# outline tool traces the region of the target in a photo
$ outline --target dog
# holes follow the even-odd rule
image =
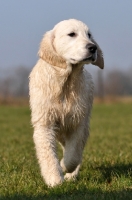
[[[93,38],[92,34],[87,26],[82,22],[75,19],[68,19],[60,22],[51,30],[45,34],[42,40],[38,54],[39,56],[39,60],[31,72],[29,78],[30,79],[29,84],[30,104],[31,112],[31,119],[34,130],[33,139],[35,144],[36,152],[41,171],[42,176],[48,186],[53,187],[62,183],[65,179],[69,180],[74,179],[77,177],[82,160],[82,155],[89,133],[90,118],[93,100],[93,95],[94,87],[91,75],[84,69],[84,64],[91,64],[96,65],[102,69],[104,68],[104,60],[101,48]],[[63,157],[60,163],[57,156],[56,143],[57,139],[63,148]]]

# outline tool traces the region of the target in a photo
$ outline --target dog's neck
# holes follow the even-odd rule
[[[67,64],[66,68],[65,69],[55,66],[49,64],[42,63],[44,64],[40,64],[40,69],[41,79],[43,79],[43,83],[48,82],[48,86],[50,88],[48,94],[49,94],[49,98],[59,99],[63,99],[66,94],[70,95],[72,91],[76,91],[76,88],[80,88],[81,83],[83,80],[82,73],[83,75],[83,64],[74,64],[76,65],[71,64]],[[43,69],[47,75],[48,76],[43,76],[42,73]],[[40,59],[40,62],[45,62],[44,60]],[[47,89],[48,92],[48,87]],[[52,94],[51,92],[52,89]],[[49,75],[50,73],[50,77]],[[69,98],[68,96],[67,98]]]
[[[57,77],[58,76],[62,76],[63,74],[65,78],[67,78],[72,75],[74,76],[78,76],[76,75],[79,74],[83,69],[84,64],[80,63],[76,64],[67,64],[66,68],[64,69],[60,69],[60,67],[54,66],[52,66],[56,72]]]
[[[63,86],[68,84],[70,88],[70,85],[76,84],[76,82],[78,82],[83,70],[83,64],[81,63],[78,64],[67,64],[67,65],[66,69],[61,69],[57,67],[54,67],[55,71],[55,74],[60,83],[60,86],[62,83],[62,88]]]
[[[67,68],[63,70],[63,77],[62,74],[59,70],[59,74],[58,78],[61,80],[59,81],[60,87],[60,92],[61,90],[59,97],[60,95],[63,100],[62,93],[64,97],[64,94],[66,98],[70,98],[67,96],[71,96],[71,94],[74,90],[76,93],[76,88],[80,88],[81,81],[79,80],[82,80],[83,66],[83,64],[74,64],[76,65],[71,65],[67,66]]]

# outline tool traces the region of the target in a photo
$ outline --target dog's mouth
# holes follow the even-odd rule
[[[96,60],[96,56],[95,55],[91,55],[91,56],[85,58],[81,60],[81,62],[85,62],[90,61],[95,62]]]
[[[96,60],[96,55],[91,55],[87,57],[78,61],[75,59],[71,58],[71,61],[77,63],[81,63],[85,62],[83,63],[90,62],[95,62]]]

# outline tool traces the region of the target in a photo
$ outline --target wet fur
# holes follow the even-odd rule
[[[57,49],[54,44],[55,37],[57,26],[53,30],[46,33],[40,45],[39,56],[40,57],[36,65],[33,69],[30,75],[30,81],[29,85],[30,91],[30,104],[32,116],[32,122],[34,129],[34,133],[33,137],[36,149],[37,156],[41,171],[42,176],[48,186],[54,186],[60,184],[64,181],[64,178],[69,180],[75,178],[78,174],[82,158],[82,153],[88,137],[91,111],[93,100],[93,94],[94,88],[91,75],[83,68],[84,63],[78,63],[74,64],[65,59],[64,56],[57,52]],[[98,65],[101,69],[104,66],[102,52],[98,45],[97,54],[98,56],[96,62],[92,64]],[[56,140],[60,141],[63,151],[63,157],[60,163],[58,159],[56,149]],[[82,23],[76,20],[75,19],[75,24]]]

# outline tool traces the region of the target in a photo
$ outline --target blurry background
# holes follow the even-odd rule
[[[0,0],[0,200],[14,200],[67,199],[91,199],[110,200],[120,199],[127,200],[132,199],[132,100],[132,0],[48,0]],[[33,130],[30,121],[30,111],[28,105],[28,77],[31,70],[38,60],[37,54],[40,42],[45,32],[52,29],[55,24],[65,19],[71,18],[75,18],[84,22],[89,26],[94,37],[104,52],[105,67],[104,71],[93,65],[87,65],[86,68],[93,76],[95,87],[95,101],[93,106],[90,130],[91,135],[84,151],[83,162],[79,177],[76,182],[66,182],[60,187],[52,190],[46,187],[41,178],[35,154],[35,150],[32,137]],[[59,149],[59,158],[63,154]]]
[[[49,30],[52,29],[55,24],[65,19],[75,18],[81,20],[89,26],[95,38],[101,47],[104,53],[105,64],[105,68],[102,72],[98,67],[91,65],[86,66],[86,68],[93,76],[95,87],[95,96],[100,98],[101,100],[108,99],[113,99],[120,97],[130,98],[132,94],[132,19],[132,1],[128,0],[125,1],[121,0],[110,0],[108,1],[104,0],[74,1],[58,0],[54,1],[50,0],[40,0],[36,1],[30,0],[26,1],[20,0],[14,0],[10,1],[4,0],[0,2],[0,99],[1,103],[6,103],[16,99],[27,99],[28,95],[28,77],[31,70],[38,60],[37,54],[40,42],[44,33]]]

